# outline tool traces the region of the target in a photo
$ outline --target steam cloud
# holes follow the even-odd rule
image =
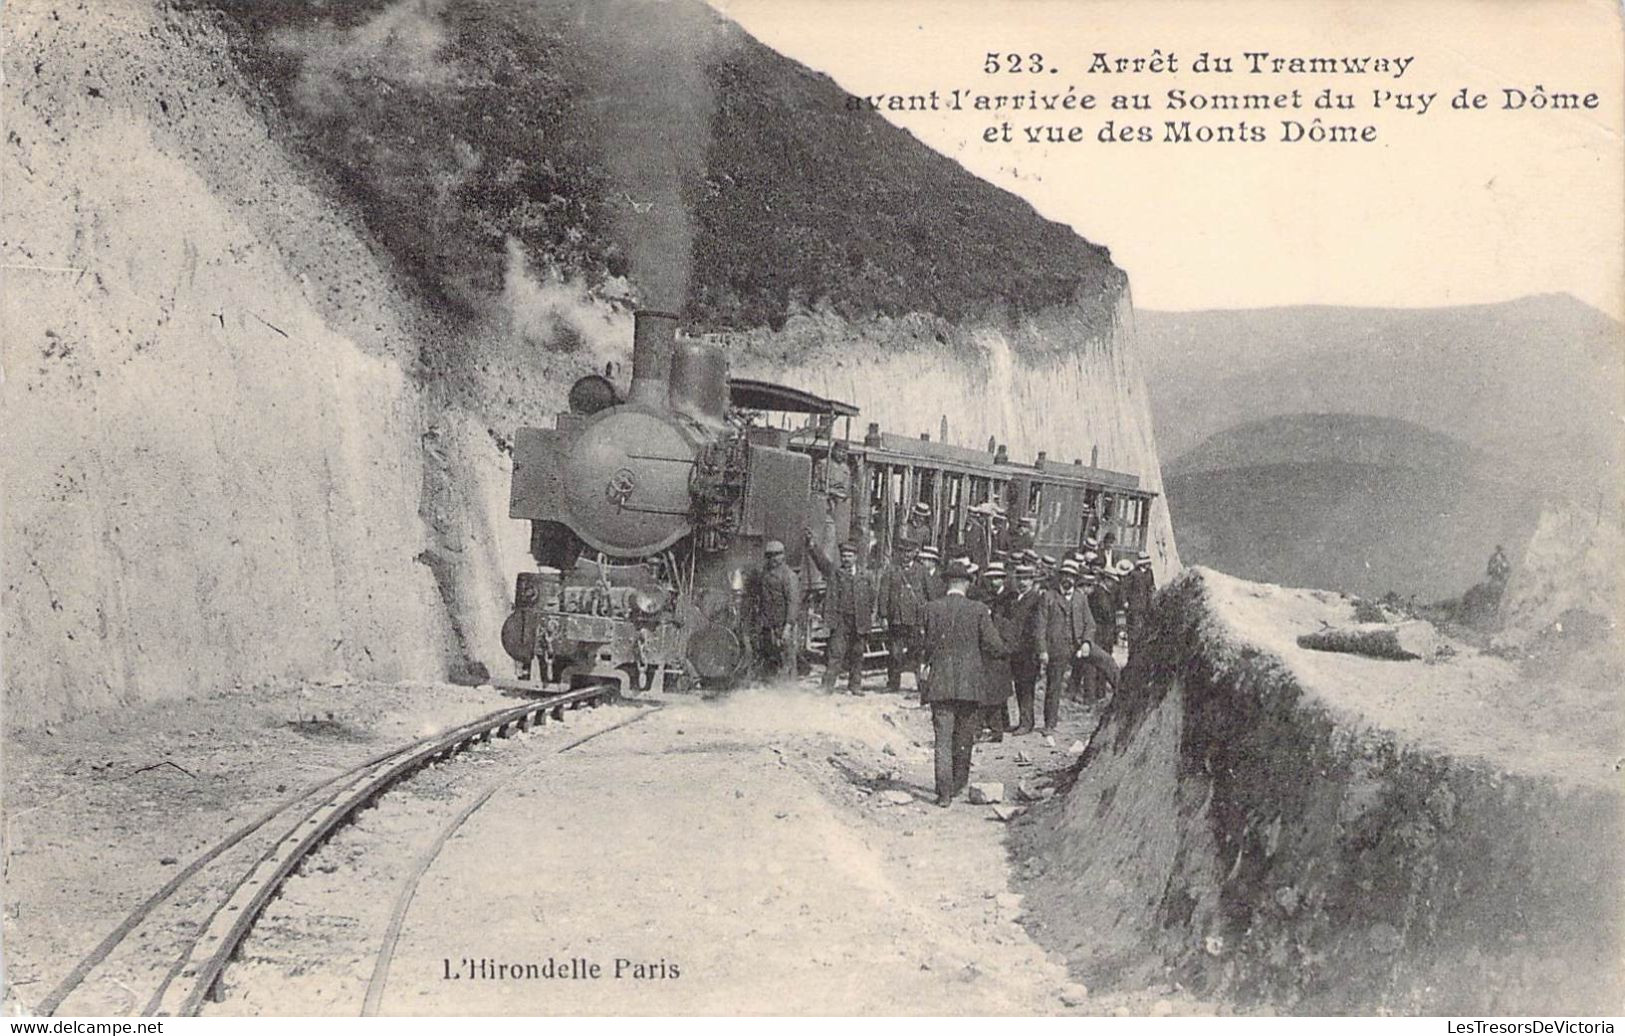
[[[424,89],[443,87],[452,81],[452,68],[439,59],[450,38],[442,19],[447,0],[398,0],[355,29],[338,30],[324,24],[311,29],[293,29],[280,32],[274,43],[282,50],[301,58],[300,74],[293,90],[296,102],[318,115],[338,115],[349,108],[347,80],[370,76],[400,86]]]
[[[623,315],[618,318],[606,307],[592,301],[584,284],[546,272],[539,273],[533,269],[520,242],[510,236],[507,240],[500,308],[507,333],[516,339],[558,352],[585,352],[594,358],[595,369],[606,359],[621,356],[631,332],[629,321]]]

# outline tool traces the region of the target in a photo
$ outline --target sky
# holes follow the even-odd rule
[[[1619,319],[1625,309],[1625,53],[1618,6],[1603,0],[1403,0],[1349,3],[1312,0],[1006,0],[711,0],[712,5],[771,47],[829,76],[852,95],[970,92],[1095,95],[1095,110],[983,113],[972,110],[882,113],[974,173],[1025,198],[1041,213],[1104,245],[1130,276],[1135,306],[1149,309],[1230,309],[1302,304],[1420,307],[1497,301],[1535,293],[1568,292]],[[1261,111],[1167,111],[1170,89],[1190,95],[1288,94],[1296,87],[1304,108]],[[1384,73],[1253,72],[1247,55],[1395,59]],[[1286,118],[1310,126],[1316,116],[1339,125],[1376,127],[1374,140],[1361,143],[1281,141]],[[1265,133],[1265,141],[1167,142],[1166,121],[1217,126],[1245,121]],[[1508,87],[1534,98],[1537,85],[1546,93],[1596,94],[1594,109],[1505,108]],[[1096,57],[1148,58],[1156,52],[1177,62],[1169,71],[1090,72]],[[1154,142],[1100,142],[1106,120],[1150,129]],[[1316,111],[1312,101],[1323,87],[1353,97],[1354,110]],[[1152,111],[1105,111],[1113,94],[1149,94]],[[1083,140],[1033,144],[1023,139],[1028,127],[1078,132]],[[1197,73],[1192,66],[1201,52],[1232,58],[1231,74]],[[1011,54],[1042,55],[1043,72],[1009,71]],[[1457,109],[1450,102],[1461,88],[1486,97],[1483,109]],[[1014,140],[985,141],[1009,122]],[[998,73],[985,71],[989,52],[1000,54]]]

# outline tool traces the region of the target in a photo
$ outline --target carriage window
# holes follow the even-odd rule
[[[936,472],[928,469],[917,469],[915,480],[915,500],[930,505],[934,502],[936,479]]]
[[[869,490],[870,510],[872,514],[878,517],[884,515],[886,509],[885,505],[888,494],[888,475],[884,466],[876,466],[869,471]]]

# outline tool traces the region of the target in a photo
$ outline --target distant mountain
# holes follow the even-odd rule
[[[1263,419],[1220,431],[1162,466],[1165,475],[1295,463],[1339,463],[1433,471],[1474,471],[1488,467],[1488,455],[1448,436],[1407,421],[1353,414],[1292,414]]]
[[[1485,454],[1453,438],[1409,422],[1348,414],[1298,414],[1268,418],[1218,432],[1163,466],[1167,500],[1183,559],[1251,579],[1379,596],[1391,590],[1429,600],[1457,595],[1483,577],[1485,562],[1496,544],[1504,544],[1515,557],[1537,523],[1541,497]]]
[[[1223,429],[1278,415],[1313,413],[1363,414],[1412,422],[1444,433],[1486,454],[1495,465],[1539,483],[1583,484],[1618,479],[1625,450],[1620,413],[1625,401],[1625,327],[1568,295],[1540,295],[1497,304],[1412,310],[1329,307],[1295,307],[1257,310],[1136,313],[1136,327],[1162,455],[1178,458]]]

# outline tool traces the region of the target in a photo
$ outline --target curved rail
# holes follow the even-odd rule
[[[362,1010],[362,1016],[375,1016],[381,1003],[396,946],[418,886],[445,846],[467,820],[509,783],[503,781],[488,787],[449,821],[434,840],[418,857],[409,876],[397,896],[374,968],[369,979]],[[598,737],[642,720],[652,714],[652,709],[563,745],[555,754],[562,754]]]
[[[225,899],[216,901],[147,999],[143,1012],[195,1014],[255,919],[289,873],[346,819],[409,773],[437,758],[448,757],[472,744],[553,719],[562,720],[564,710],[615,696],[615,686],[594,686],[502,709],[445,732],[381,753],[307,788],[236,830],[195,859],[137,907],[75,967],[39,1005],[41,1015],[54,1014],[102,963],[160,908],[173,905],[185,885],[225,866],[219,859],[244,842],[274,826],[279,819],[294,819],[241,875],[223,882],[228,891]]]

